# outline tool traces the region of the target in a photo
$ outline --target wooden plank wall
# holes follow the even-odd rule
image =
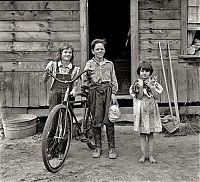
[[[1,83],[3,82],[5,86],[4,90],[5,92],[5,105],[9,107],[36,107],[48,105],[48,93],[49,85],[42,85],[41,80],[42,72],[49,61],[55,58],[57,48],[64,42],[68,42],[72,43],[75,49],[75,64],[80,66],[80,22],[79,1],[72,0],[70,1],[0,1],[0,70],[3,75],[4,80],[1,79]]]
[[[167,103],[168,101],[161,64],[158,42],[161,42],[162,51],[163,55],[165,68],[167,79],[170,95],[170,100],[173,101],[172,87],[171,83],[171,79],[169,67],[169,62],[167,50],[167,42],[170,42],[170,47],[174,74],[178,98],[178,102],[196,102],[200,101],[200,86],[199,82],[200,74],[199,64],[195,65],[195,64],[190,65],[186,63],[180,63],[179,58],[181,46],[181,0],[141,0],[139,2],[139,55],[140,61],[146,60],[150,60],[153,65],[155,69],[155,73],[158,77],[158,81],[163,85],[164,91],[160,98],[159,102],[163,103]]]

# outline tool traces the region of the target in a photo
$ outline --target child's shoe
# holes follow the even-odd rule
[[[93,156],[91,157],[95,158],[99,158],[101,154],[101,148],[100,147],[96,147],[94,153],[93,151]]]
[[[145,156],[143,156],[137,161],[140,163],[144,163],[146,159]]]
[[[89,140],[88,139],[85,135],[84,133],[81,137],[81,142],[88,142]]]
[[[110,148],[109,151],[109,158],[112,159],[116,159],[117,158],[117,154],[114,148]]]

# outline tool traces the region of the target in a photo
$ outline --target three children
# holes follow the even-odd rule
[[[163,89],[161,85],[157,81],[157,79],[152,77],[152,74],[154,70],[151,64],[147,62],[143,62],[139,64],[137,69],[137,73],[139,77],[130,87],[129,91],[131,96],[133,97],[133,108],[134,130],[140,133],[140,139],[142,155],[138,162],[144,163],[147,158],[150,163],[156,163],[156,159],[153,157],[153,153],[154,133],[162,131],[162,127],[160,115],[157,102],[158,97],[162,93]],[[110,100],[116,100],[115,94],[117,90],[118,86],[112,62],[108,61],[103,57],[105,52],[105,46],[103,40],[98,39],[92,42],[92,51],[95,57],[89,61],[86,65],[85,69],[88,67],[96,67],[95,72],[94,70],[93,80],[97,80],[94,85],[94,94],[91,88],[90,95],[91,101],[96,101],[96,95],[93,99],[93,95],[99,92],[97,88],[103,84],[107,84],[108,85],[105,89],[109,88],[109,99],[108,101],[102,99],[102,104],[105,103],[110,102]],[[79,67],[74,66],[73,62],[74,54],[74,50],[72,46],[68,44],[64,44],[58,51],[58,56],[56,61],[50,61],[47,65],[46,70],[50,71],[57,77],[61,78],[65,80],[69,80],[73,79],[77,75],[79,71]],[[100,157],[101,153],[101,130],[99,129],[103,123],[102,122],[104,119],[106,122],[108,139],[109,151],[109,158],[114,159],[118,156],[115,151],[114,127],[113,123],[110,122],[101,117],[107,111],[100,112],[99,107],[93,112],[93,102],[90,102],[91,111],[95,118],[97,112],[99,116],[93,121],[96,123],[95,128],[93,125],[94,130],[96,147],[92,157],[96,158]],[[56,105],[61,102],[63,96],[66,90],[65,86],[60,84],[53,80],[51,86],[49,102],[49,108],[50,110]],[[77,90],[76,82],[74,86],[73,84],[70,91],[72,96],[75,97]],[[106,71],[102,72],[99,76],[100,70],[105,67],[105,70],[110,70],[111,77],[107,77]],[[43,74],[43,78],[46,83],[49,78],[47,74]],[[96,106],[100,104],[101,99],[97,102],[95,102]],[[103,92],[107,93],[108,91],[106,90]],[[103,74],[104,72],[105,76],[103,78]],[[145,149],[147,145],[148,150]],[[112,82],[112,85],[108,84]],[[101,83],[98,81],[101,80]],[[96,119],[98,118],[101,120]]]

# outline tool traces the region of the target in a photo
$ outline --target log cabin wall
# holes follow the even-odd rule
[[[184,63],[180,62],[179,57],[181,53],[181,0],[140,0],[139,3],[139,61],[150,60],[153,65],[155,69],[155,73],[158,77],[158,81],[161,83],[164,88],[164,91],[160,98],[159,103],[167,103],[168,101],[164,80],[161,64],[158,42],[161,42],[162,51],[164,60],[165,69],[170,95],[170,100],[173,101],[172,87],[170,74],[168,53],[167,52],[167,43],[169,40],[173,68],[178,99],[178,102],[183,103],[191,103],[200,101],[200,69],[199,64],[192,64]]]
[[[22,108],[46,106],[48,105],[48,93],[49,85],[45,86],[40,83],[40,82],[46,63],[55,58],[57,49],[59,46],[65,42],[69,42],[75,47],[75,64],[80,66],[80,22],[79,1],[72,1],[1,1],[0,4],[0,70],[1,90],[4,90],[4,105],[8,107],[17,107]]]

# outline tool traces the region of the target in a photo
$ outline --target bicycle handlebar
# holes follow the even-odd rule
[[[61,80],[55,77],[53,74],[46,70],[45,72],[59,82],[67,84],[70,84],[74,82],[79,78],[82,77],[80,76],[86,72],[92,71],[94,70],[90,70],[88,69],[86,70],[85,70],[80,73],[79,73],[77,77],[70,81],[67,81]]]

